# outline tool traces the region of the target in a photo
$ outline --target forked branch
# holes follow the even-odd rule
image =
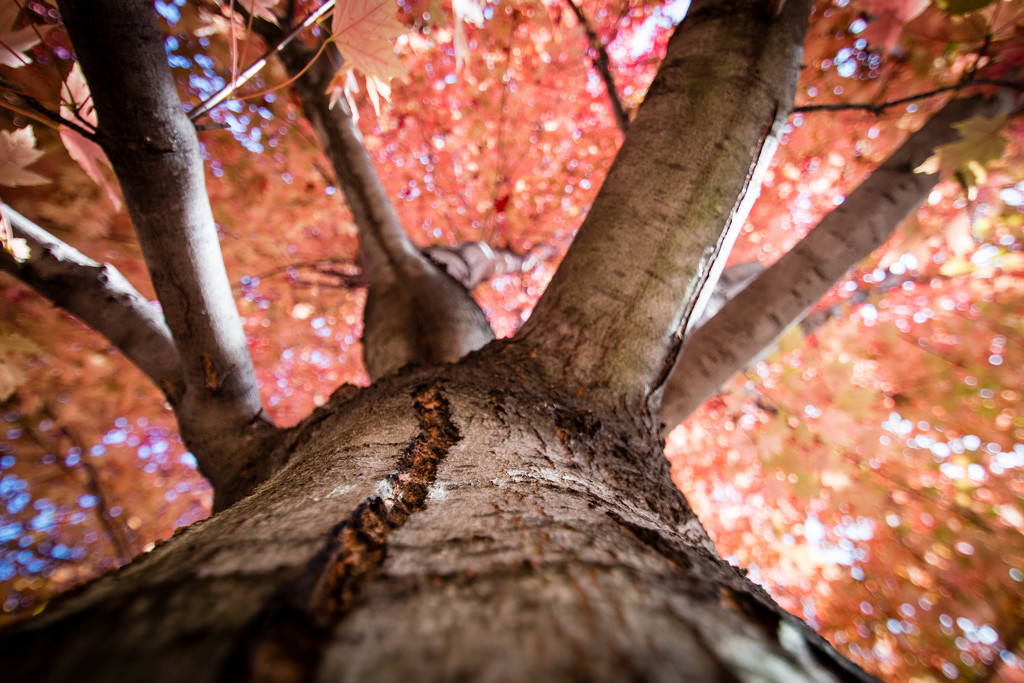
[[[369,272],[370,284],[364,316],[364,361],[372,380],[393,373],[409,363],[430,364],[454,361],[494,339],[487,320],[467,290],[427,258],[406,235],[365,146],[345,97],[332,104],[327,91],[342,61],[333,45],[314,51],[293,42],[282,47],[277,53],[284,65],[301,100],[303,108],[327,156],[353,216]],[[269,44],[279,44],[282,30],[256,17],[252,26]]]
[[[181,364],[184,390],[174,409],[183,438],[215,490],[215,507],[223,507],[245,494],[254,482],[267,475],[267,463],[261,459],[259,441],[271,425],[264,415],[245,336],[224,267],[218,237],[206,191],[201,154],[194,126],[184,112],[168,64],[154,9],[148,0],[60,0],[59,9],[90,88],[98,118],[97,136],[118,178],[139,242]]]
[[[915,172],[937,146],[957,140],[959,135],[952,125],[975,116],[989,116],[1012,110],[1014,98],[1005,91],[990,100],[979,96],[951,101],[912,136],[790,251],[731,300],[712,318],[695,332],[684,347],[675,370],[665,390],[660,415],[666,429],[672,429],[708,399],[732,376],[781,336],[851,268],[885,242],[912,210],[923,201],[939,181],[940,175]]]

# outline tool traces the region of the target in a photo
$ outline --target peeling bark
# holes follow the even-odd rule
[[[1006,93],[988,100],[980,96],[951,101],[915,133],[797,245],[724,306],[721,311],[694,333],[682,350],[677,366],[665,389],[659,416],[667,429],[674,428],[715,393],[724,382],[774,342],[855,265],[884,243],[914,208],[924,200],[939,181],[939,175],[914,172],[938,146],[960,139],[954,124],[977,115],[990,116],[1011,110],[1013,99]]]

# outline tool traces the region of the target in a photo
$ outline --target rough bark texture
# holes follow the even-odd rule
[[[369,270],[370,282],[364,314],[364,361],[371,379],[384,377],[411,363],[425,365],[456,361],[495,338],[483,313],[464,287],[429,260],[406,236],[378,176],[344,97],[331,106],[327,90],[341,60],[330,46],[318,55],[292,42],[278,53],[294,83],[305,113],[327,155],[359,232],[361,245]],[[267,22],[259,21],[254,24],[271,44],[283,33]]]
[[[276,477],[224,513],[187,529],[142,559],[52,603],[38,618],[14,626],[0,642],[0,661],[12,681],[329,681],[482,680],[607,681],[636,680],[820,681],[868,679],[798,621],[780,611],[762,591],[721,560],[672,480],[652,428],[620,413],[595,413],[551,392],[530,361],[497,344],[457,366],[407,372],[358,393],[341,392],[290,436],[291,463]]]
[[[31,252],[28,259],[21,262],[5,250],[0,250],[0,268],[30,286],[57,306],[71,314],[102,335],[150,378],[173,404],[181,398],[184,387],[178,354],[162,315],[110,264],[101,264],[85,256],[36,225],[8,206],[3,206],[3,213],[10,221],[14,237],[26,240]]]
[[[244,334],[222,260],[215,225],[206,194],[202,160],[194,128],[182,110],[151,3],[141,0],[61,0],[58,5],[92,95],[98,117],[97,136],[118,177],[167,325],[171,330],[182,368],[185,390],[174,406],[182,436],[213,485],[220,507],[247,491],[245,470],[260,469],[264,463],[253,461],[253,444],[270,425],[262,410]]]
[[[712,396],[726,380],[778,339],[850,269],[884,243],[912,210],[923,201],[940,180],[940,175],[915,172],[937,146],[957,140],[960,134],[951,126],[974,116],[990,116],[1010,110],[1014,99],[1006,93],[990,99],[979,96],[951,101],[912,136],[791,250],[730,301],[686,341],[675,370],[664,391],[660,415],[668,430],[674,427]]]
[[[589,396],[592,401],[641,409],[648,396],[667,379],[684,331],[696,320],[723,265],[714,256],[729,247],[753,197],[745,191],[760,182],[760,174],[774,149],[776,134],[792,106],[810,1],[789,0],[781,17],[769,18],[761,2],[733,1],[695,2],[670,42],[664,60],[600,192],[570,251],[518,338],[560,351],[545,358],[551,382]]]

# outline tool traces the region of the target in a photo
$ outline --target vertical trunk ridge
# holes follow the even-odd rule
[[[373,580],[386,557],[388,536],[424,506],[439,465],[452,447],[461,440],[461,435],[451,418],[449,403],[442,391],[441,382],[419,385],[412,393],[420,429],[403,452],[396,471],[381,480],[376,493],[362,502],[346,520],[336,526],[324,548],[308,564],[299,580],[290,584],[255,617],[244,631],[226,665],[222,678],[229,681],[257,681],[271,683],[295,683],[312,679],[329,639],[331,628],[343,618],[366,585]]]

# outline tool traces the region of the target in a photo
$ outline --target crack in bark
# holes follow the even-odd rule
[[[633,523],[615,512],[610,510],[605,512],[606,516],[632,535],[639,541],[665,559],[682,572],[687,572],[693,568],[693,561],[686,551],[677,547],[656,530]]]
[[[439,464],[462,436],[452,421],[449,404],[438,383],[420,385],[412,393],[420,429],[399,458],[396,471],[385,478],[377,492],[366,499],[343,521],[332,530],[324,547],[300,572],[290,585],[271,600],[241,633],[223,669],[222,681],[265,681],[269,683],[294,683],[312,680],[330,639],[332,628],[345,617],[363,590],[377,575],[386,558],[390,532],[402,526],[413,513],[423,509]]]

